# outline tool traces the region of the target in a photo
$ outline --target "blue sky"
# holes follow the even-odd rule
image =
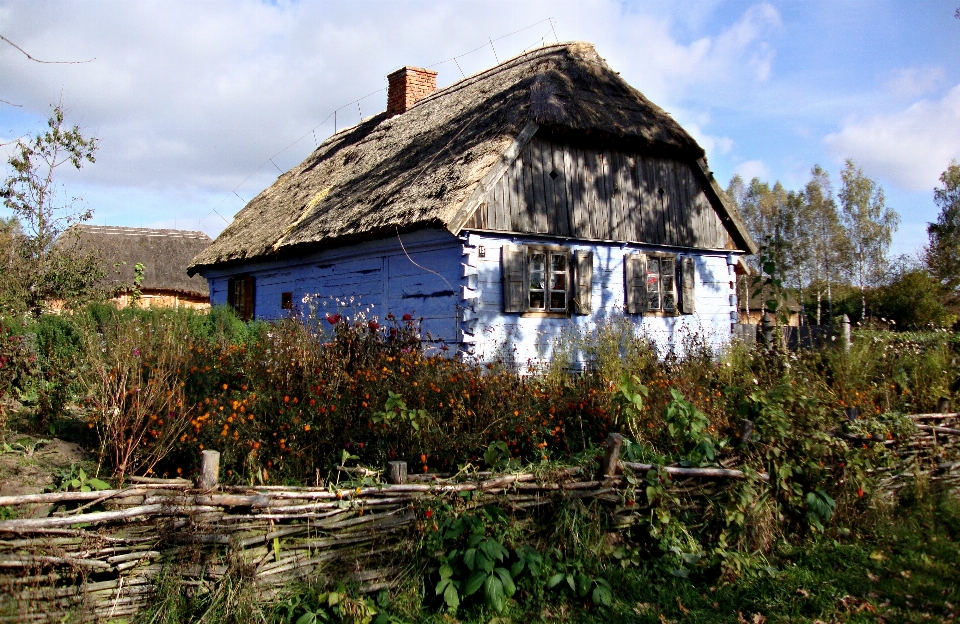
[[[218,2],[0,2],[0,33],[43,60],[94,60],[80,64],[36,64],[0,41],[0,99],[20,106],[0,104],[0,143],[40,130],[53,102],[63,100],[69,119],[102,140],[97,164],[63,175],[65,196],[82,196],[96,223],[202,229],[215,236],[241,207],[334,130],[330,112],[369,93],[374,94],[337,112],[340,127],[385,109],[385,75],[400,65],[435,66],[441,87],[531,47],[559,40],[589,40],[624,78],[669,112],[700,141],[718,178],[725,184],[734,173],[800,188],[817,162],[837,176],[845,158],[852,158],[883,186],[890,206],[901,212],[902,225],[894,240],[893,253],[912,253],[926,241],[925,225],[937,217],[931,194],[939,175],[960,152],[960,25],[954,15],[960,0],[898,1],[718,2],[514,1],[272,2],[225,0]]]

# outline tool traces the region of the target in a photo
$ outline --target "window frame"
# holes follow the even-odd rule
[[[563,246],[527,244],[523,245],[524,253],[524,289],[525,311],[520,314],[530,317],[565,318],[571,315],[572,286],[574,277],[574,272],[571,263],[573,256],[572,250]],[[551,286],[554,273],[552,258],[556,256],[564,257],[565,271],[564,308],[552,308],[548,306],[552,293],[557,291]],[[535,254],[544,254],[543,289],[532,289],[533,272],[531,258]],[[531,294],[535,292],[542,292],[544,307],[540,308],[532,306]]]
[[[237,314],[244,321],[250,321],[255,319],[256,297],[256,285],[254,276],[249,274],[241,274],[228,278],[228,284],[227,303]]]
[[[643,315],[671,317],[682,315],[678,287],[678,282],[680,278],[680,257],[677,253],[663,252],[645,252],[646,260],[645,264],[646,274],[646,300],[643,307]],[[657,260],[658,266],[662,266],[661,262],[666,259],[671,261],[673,265],[672,283],[673,311],[663,310],[664,292],[661,285],[663,281],[663,270],[658,271],[659,278],[658,282],[660,299],[660,306],[656,309],[650,309],[650,273],[651,260]]]

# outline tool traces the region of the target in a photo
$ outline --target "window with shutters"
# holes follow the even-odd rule
[[[504,311],[534,315],[565,316],[569,314],[587,314],[591,311],[592,252],[583,250],[573,251],[560,247],[525,245],[509,245],[502,248]]]
[[[662,253],[631,253],[626,256],[624,261],[625,273],[626,304],[627,312],[633,314],[673,315],[694,313],[694,305],[695,263],[692,257],[678,258],[676,254]]]

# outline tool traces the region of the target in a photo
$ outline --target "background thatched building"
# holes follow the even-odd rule
[[[388,110],[336,134],[249,203],[209,248],[198,255],[190,269],[209,279],[213,303],[231,303],[246,317],[276,318],[317,294],[321,306],[383,317],[388,313],[423,316],[425,329],[434,338],[484,358],[503,357],[524,360],[545,356],[558,333],[624,317],[665,344],[677,344],[684,334],[699,333],[716,344],[729,339],[736,312],[735,265],[740,254],[755,252],[755,245],[707,167],[702,148],[670,116],[621,79],[587,43],[553,45],[524,54],[435,92],[435,73],[407,66],[389,76]]]
[[[143,264],[142,278],[139,286],[141,296],[137,305],[144,307],[180,307],[209,308],[209,291],[206,279],[188,275],[187,269],[192,259],[211,244],[211,239],[203,232],[195,231],[86,225],[74,225],[61,235],[79,246],[80,250],[94,253],[99,256],[105,277],[103,285],[111,290],[121,289],[113,301],[122,307],[131,303],[130,287],[135,284],[137,263]]]

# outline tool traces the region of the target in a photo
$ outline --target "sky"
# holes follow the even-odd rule
[[[5,162],[16,139],[43,131],[52,106],[61,103],[69,121],[100,140],[96,163],[79,170],[59,169],[63,199],[80,198],[74,207],[94,210],[93,224],[200,229],[215,237],[250,199],[299,162],[333,132],[386,109],[386,74],[405,64],[435,69],[441,88],[531,48],[560,41],[588,41],[624,79],[674,116],[706,150],[711,169],[724,187],[734,173],[800,190],[815,163],[825,167],[839,188],[839,172],[849,157],[882,186],[888,204],[902,215],[891,253],[915,253],[926,241],[926,225],[939,214],[932,197],[940,175],[960,151],[960,0],[815,0],[775,2],[563,0],[474,0],[444,1],[376,0],[277,2],[233,1],[0,1],[0,34],[24,51],[0,41],[0,149]]]

